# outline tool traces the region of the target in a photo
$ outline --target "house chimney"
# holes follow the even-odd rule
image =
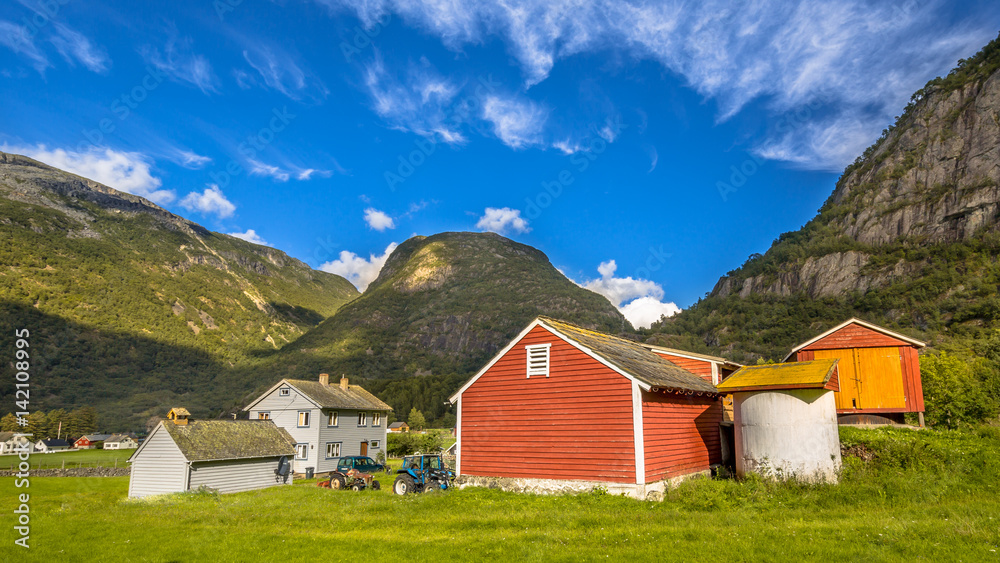
[[[342,375],[340,382],[340,388],[345,391],[348,390],[348,378],[344,375]]]
[[[319,376],[319,381],[322,385],[327,386],[329,385],[329,374],[323,373],[322,372]]]

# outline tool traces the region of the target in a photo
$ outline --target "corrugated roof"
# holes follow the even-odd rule
[[[362,409],[391,411],[391,407],[360,386],[356,385],[349,385],[347,390],[342,389],[339,384],[325,385],[317,381],[287,379],[286,382],[293,386],[316,403],[322,408],[349,409]]]
[[[746,391],[772,389],[795,389],[824,388],[829,384],[837,365],[838,359],[821,359],[817,360],[744,367],[736,371],[717,386],[720,392],[729,393],[740,391]]]
[[[226,420],[199,420],[190,422],[186,425],[177,425],[170,421],[161,423],[188,461],[197,461],[239,459],[282,456],[293,456],[295,441],[285,430],[276,426],[272,421]]]
[[[573,325],[569,323],[545,317],[538,317],[544,325],[581,345],[609,363],[654,388],[665,390],[717,394],[717,390],[713,385],[700,377],[672,363],[651,351],[642,344]]]

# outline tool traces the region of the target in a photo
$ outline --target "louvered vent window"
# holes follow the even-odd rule
[[[550,344],[544,344],[542,345],[532,345],[526,346],[527,356],[527,377],[538,376],[549,377]]]

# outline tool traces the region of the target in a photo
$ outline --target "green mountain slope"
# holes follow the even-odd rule
[[[0,349],[13,350],[13,329],[28,328],[32,334],[32,349],[45,352],[33,358],[32,410],[90,405],[99,408],[105,423],[126,426],[179,402],[202,415],[225,399],[226,404],[252,386],[235,366],[257,361],[258,356],[298,338],[359,293],[342,277],[317,271],[279,251],[208,230],[141,199],[20,156],[0,153]],[[13,406],[13,366],[5,362],[0,370],[2,400]]]
[[[463,380],[473,374],[538,315],[549,315],[609,333],[632,332],[632,327],[606,298],[576,285],[555,269],[542,252],[492,233],[443,233],[428,237],[415,237],[403,243],[393,252],[378,277],[363,294],[307,334],[271,356],[266,367],[270,383],[285,374],[330,372],[364,378],[372,390],[386,390],[382,398],[394,406],[398,416],[405,416],[412,404],[429,410],[432,419],[444,412],[440,402]],[[399,380],[416,376],[411,382]]]
[[[782,234],[765,254],[752,256],[744,265],[723,277],[708,296],[675,317],[653,326],[645,335],[650,341],[725,355],[740,362],[782,358],[792,346],[854,315],[929,341],[936,348],[964,354],[982,349],[1000,324],[1000,262],[1000,52],[1000,41],[995,40],[974,57],[963,61],[948,77],[935,79],[917,93],[895,125],[847,169],[818,215],[799,231]]]

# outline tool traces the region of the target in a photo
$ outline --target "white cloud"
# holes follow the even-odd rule
[[[366,208],[364,214],[364,219],[370,228],[381,232],[387,229],[394,229],[396,226],[394,219],[385,213],[374,208]]]
[[[509,232],[520,233],[526,233],[531,231],[528,225],[528,221],[520,216],[520,210],[505,207],[503,208],[486,208],[484,214],[477,222],[476,227],[484,231],[491,231],[500,234],[505,234]]]
[[[322,264],[319,269],[331,273],[342,276],[352,283],[362,292],[366,290],[370,283],[376,279],[386,261],[398,245],[394,242],[389,244],[381,256],[370,255],[367,260],[352,252],[346,250],[341,252],[339,259]]]
[[[248,159],[249,167],[248,175],[253,175],[270,177],[280,182],[287,182],[290,178],[290,173],[274,165],[269,165],[253,159]]]
[[[191,211],[197,211],[205,215],[212,214],[216,215],[220,218],[225,218],[231,216],[237,207],[227,199],[221,189],[214,185],[209,185],[202,193],[194,192],[190,192],[179,202],[182,207]]]
[[[174,190],[159,189],[163,182],[151,173],[152,161],[145,155],[135,152],[116,151],[109,148],[92,148],[85,152],[62,149],[48,149],[45,145],[25,146],[12,146],[4,144],[1,149],[5,152],[21,154],[68,172],[79,175],[121,191],[140,196],[160,205],[170,204],[176,197]]]
[[[140,51],[146,62],[176,82],[185,83],[195,86],[206,94],[219,92],[219,80],[214,73],[210,63],[205,56],[194,53],[192,49],[192,41],[188,38],[179,38],[175,29],[171,31],[162,53],[158,48],[146,47]]]
[[[92,72],[103,74],[108,72],[111,62],[105,51],[99,47],[93,45],[87,37],[63,24],[57,22],[54,26],[57,34],[50,39],[59,52],[70,64],[74,64],[74,60],[79,62]]]
[[[497,96],[488,96],[485,101],[483,107],[483,118],[492,123],[494,132],[501,140],[505,144],[512,148],[517,149],[541,143],[542,135],[548,113],[546,109],[526,99],[504,98]]]
[[[44,74],[46,68],[51,66],[46,56],[35,44],[32,35],[27,28],[12,22],[0,20],[0,44],[19,54],[31,60],[34,67],[40,74]]]
[[[246,241],[255,244],[266,246],[272,246],[267,241],[258,235],[254,229],[249,229],[244,233],[236,232],[226,233],[229,235]]]
[[[958,58],[968,56],[996,36],[1000,15],[988,2],[972,7],[956,20],[944,1],[871,3],[860,0],[825,2],[768,0],[737,6],[727,0],[649,2],[644,0],[519,0],[409,2],[405,0],[315,0],[323,5],[351,8],[369,26],[390,12],[407,24],[439,37],[445,46],[459,53],[469,45],[481,45],[499,38],[519,64],[528,87],[545,79],[558,61],[580,53],[614,50],[637,59],[651,59],[682,78],[699,94],[716,102],[720,121],[730,118],[752,101],[761,100],[772,121],[818,100],[824,106],[808,123],[819,123],[811,128],[792,123],[792,131],[770,131],[760,150],[807,168],[825,169],[846,164],[892,120],[913,92],[934,76],[948,71]],[[837,143],[822,139],[823,133],[847,129],[854,121],[863,125],[857,139]],[[784,151],[767,151],[770,146],[783,143],[788,138]]]
[[[185,149],[175,148],[168,152],[170,160],[185,168],[196,170],[200,169],[212,162],[211,158],[206,156],[200,155],[192,151]]]
[[[681,310],[674,302],[662,302],[665,294],[662,286],[653,281],[628,277],[615,277],[617,265],[614,259],[598,265],[599,279],[586,281],[578,285],[605,296],[636,328],[647,328],[662,315],[671,316]]]
[[[454,102],[461,87],[440,76],[425,58],[418,63],[411,64],[404,72],[388,72],[381,58],[377,57],[364,68],[365,85],[371,98],[374,111],[394,128],[410,132],[450,144],[462,144],[467,141],[461,129],[468,119],[461,102]]]
[[[330,92],[322,81],[300,66],[294,57],[277,46],[260,44],[259,40],[247,41],[250,45],[243,53],[244,59],[260,75],[267,87],[297,101],[307,99],[315,103],[323,101]],[[246,88],[249,84],[248,75],[242,71],[237,71],[236,78],[241,88]]]

